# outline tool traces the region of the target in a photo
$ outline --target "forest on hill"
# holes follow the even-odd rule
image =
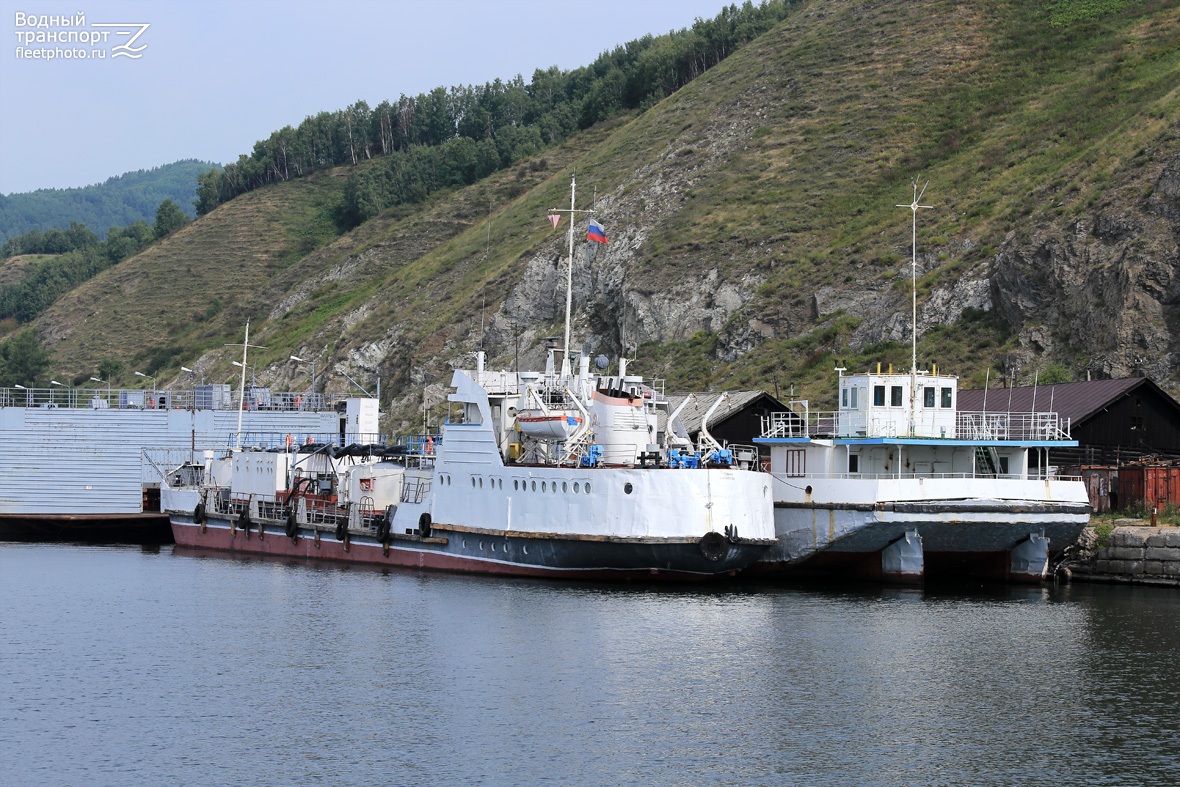
[[[480,86],[438,87],[428,93],[384,101],[371,108],[362,100],[336,112],[321,112],[296,126],[280,128],[222,170],[201,175],[196,210],[202,215],[235,196],[257,188],[342,165],[354,165],[375,157],[384,157],[383,166],[359,170],[351,175],[336,219],[348,230],[394,205],[420,202],[440,189],[472,184],[566,139],[569,135],[628,111],[648,108],[694,79],[784,19],[798,0],[765,0],[757,5],[749,1],[724,7],[714,19],[697,19],[692,27],[659,36],[648,35],[612,49],[588,66],[564,72],[557,68],[537,69],[528,84],[519,75],[508,81],[498,79]]]
[[[32,231],[63,230],[75,223],[82,225],[102,237],[113,227],[123,228],[138,221],[152,223],[161,202],[172,199],[190,218],[195,216],[195,201],[198,175],[219,169],[219,165],[190,158],[147,170],[141,170],[111,177],[102,183],[79,188],[59,189],[41,189],[31,192],[0,195],[0,242]]]
[[[251,375],[277,390],[310,386],[309,365],[289,362],[290,355],[315,361],[317,390],[346,391],[352,384],[335,369],[368,386],[379,378],[391,429],[403,428],[431,408],[442,409],[450,370],[482,347],[499,368],[541,363],[544,338],[562,334],[567,227],[551,228],[546,210],[568,203],[571,175],[577,172],[579,208],[593,205],[611,240],[607,245],[579,243],[573,262],[574,335],[595,353],[628,356],[634,372],[665,379],[669,390],[759,388],[830,404],[835,365],[909,364],[911,275],[917,276],[917,359],[960,374],[963,386],[1147,374],[1174,394],[1180,386],[1180,2],[998,3],[973,0],[867,3],[836,0],[781,4],[782,15],[762,32],[668,94],[653,93],[583,127],[584,93],[564,133],[515,150],[469,182],[462,165],[471,151],[542,132],[520,123],[481,139],[455,136],[436,144],[381,145],[380,134],[350,149],[334,131],[333,158],[295,161],[274,136],[228,169],[230,180],[203,178],[207,202],[199,219],[64,293],[32,322],[61,378],[89,374],[104,360],[122,364],[115,385],[134,385],[131,368],[182,381],[182,363],[203,380],[225,382],[233,372],[225,349],[251,320]],[[913,270],[909,203],[914,182],[927,187]],[[677,49],[656,38],[648,49]]]

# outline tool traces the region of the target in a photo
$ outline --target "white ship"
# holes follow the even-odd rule
[[[570,279],[567,274],[565,343],[551,343],[544,372],[488,371],[480,351],[474,369],[454,372],[449,414],[437,439],[419,435],[391,448],[357,445],[345,450],[332,446],[266,451],[239,451],[219,458],[213,452],[172,474],[161,495],[177,544],[238,552],[488,573],[569,578],[697,580],[736,573],[755,561],[775,540],[770,475],[761,469],[754,447],[720,446],[705,434],[698,446],[689,445],[660,387],[628,373],[625,359],[619,359],[617,375],[607,375],[603,357],[592,374],[588,354],[569,351]],[[570,264],[572,268],[574,202],[571,187]]]
[[[667,401],[658,390],[625,373],[613,377],[591,374],[588,359],[580,359],[578,373],[550,380],[561,387],[561,403],[581,412],[581,422],[569,436],[533,435],[518,427],[517,412],[554,390],[537,391],[538,375],[484,370],[481,352],[475,369],[453,373],[450,414],[437,437],[417,436],[393,446],[277,446],[272,450],[240,450],[179,468],[167,478],[162,497],[178,545],[235,552],[510,575],[588,579],[648,579],[697,580],[736,573],[755,561],[775,541],[770,476],[759,467],[753,447],[690,446],[656,431],[660,411],[668,418]]]
[[[1058,475],[1050,459],[1051,449],[1078,445],[1069,435],[1069,424],[1051,412],[958,412],[957,378],[933,372],[897,373],[878,371],[845,376],[840,369],[838,411],[811,412],[806,402],[793,402],[794,411],[766,417],[764,436],[754,441],[769,448],[774,492],[777,545],[766,554],[757,572],[801,576],[854,576],[910,581],[936,576],[977,576],[1007,580],[1039,580],[1047,574],[1052,558],[1074,542],[1088,521],[1091,509],[1082,479]]]
[[[806,401],[792,402],[793,411],[764,419],[764,435],[754,442],[770,447],[774,489],[777,544],[758,566],[759,573],[782,575],[856,576],[914,582],[937,575],[1037,582],[1047,574],[1051,559],[1073,544],[1089,520],[1091,507],[1081,478],[1059,476],[1049,457],[1052,448],[1073,446],[1068,423],[1052,412],[958,411],[958,378],[918,370],[916,356],[916,217],[922,195],[915,184],[912,204],[913,224],[911,363],[909,373],[869,372],[847,376],[840,367],[837,411],[812,413]]]

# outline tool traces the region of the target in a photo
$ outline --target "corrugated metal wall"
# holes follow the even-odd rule
[[[153,470],[143,470],[142,449],[186,450],[195,444],[196,451],[226,447],[237,427],[237,411],[225,411],[85,409],[0,407],[0,514],[124,514],[141,512],[144,480],[159,481]],[[340,417],[336,412],[253,411],[243,413],[243,432],[283,435],[338,434]]]

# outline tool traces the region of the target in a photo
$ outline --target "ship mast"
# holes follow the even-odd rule
[[[249,345],[249,321],[247,321],[245,329],[245,336],[244,341],[241,346],[243,353],[241,362],[233,362],[233,364],[241,367],[240,385],[239,392],[239,401],[237,417],[237,428],[235,436],[235,449],[241,449],[242,422],[244,406],[244,391],[248,348],[255,347],[262,349],[266,347]],[[228,344],[225,346],[239,346],[232,344]]]
[[[568,250],[567,283],[565,311],[564,342],[560,375],[567,379],[571,376],[570,357],[569,353],[572,300],[572,278],[574,239],[574,222],[578,213],[592,214],[593,210],[575,210],[576,174],[571,174],[571,191],[570,206],[568,210],[552,208],[547,213],[552,217],[556,216],[561,213],[569,213],[570,223],[568,234]]]
[[[918,209],[930,209],[934,207],[919,204],[927,186],[928,180],[919,193],[916,181],[912,181],[914,197],[912,203],[906,205],[900,204],[895,207],[909,207],[912,212],[912,287],[911,292],[912,308],[911,331],[911,376],[909,418],[909,428],[910,436],[914,435],[915,431],[916,363],[916,218]]]

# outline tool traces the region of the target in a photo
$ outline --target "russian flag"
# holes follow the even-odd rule
[[[587,237],[588,241],[593,241],[606,244],[608,240],[604,230],[601,225],[596,220],[590,219]]]

